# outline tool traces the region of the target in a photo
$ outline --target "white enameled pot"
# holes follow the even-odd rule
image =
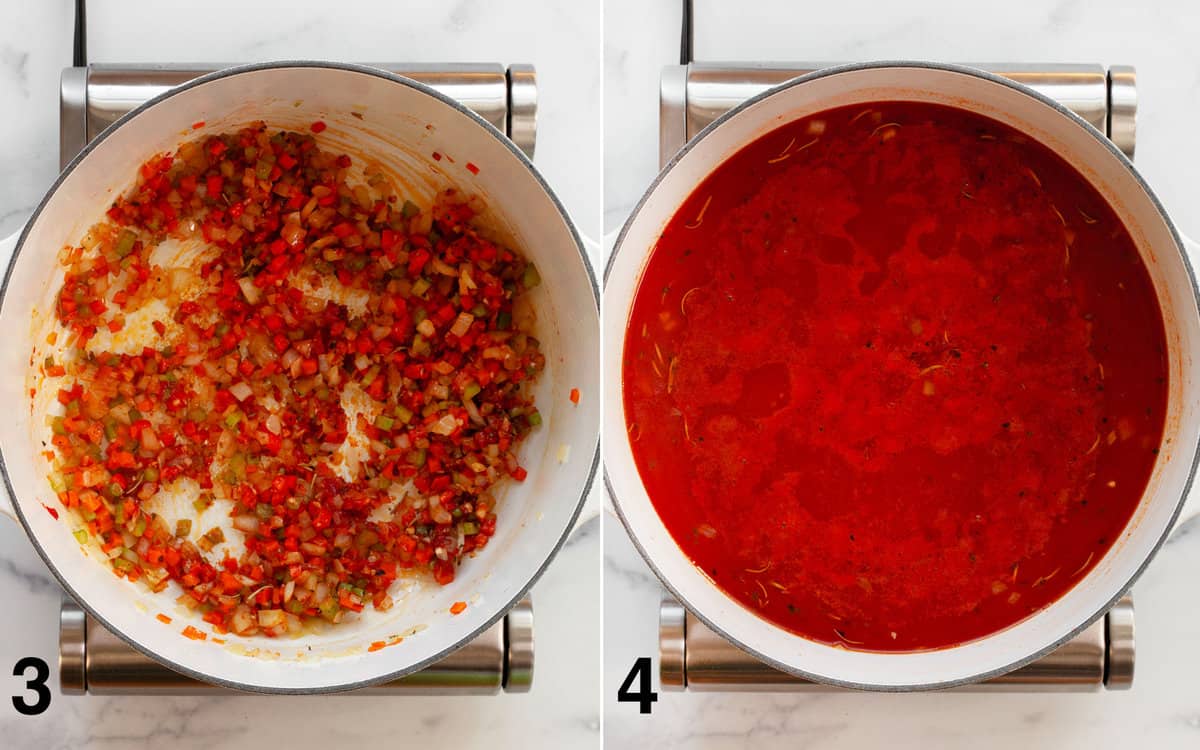
[[[703,621],[735,644],[782,670],[818,681],[847,687],[893,691],[941,688],[989,678],[1033,661],[1077,634],[1106,611],[1135,581],[1182,513],[1195,514],[1196,503],[1183,510],[1196,464],[1200,419],[1200,316],[1193,265],[1199,256],[1181,240],[1155,196],[1125,156],[1104,136],[1059,104],[1015,83],[975,69],[927,63],[872,63],[828,69],[790,81],[744,103],[703,130],[660,174],[624,225],[606,273],[604,322],[602,334],[605,399],[602,428],[607,483],[620,515],[635,544],[668,589]],[[1169,401],[1163,448],[1138,509],[1121,536],[1095,568],[1060,600],[1005,630],[956,647],[916,653],[872,653],[835,648],[796,636],[766,621],[722,592],[679,548],[657,514],[640,479],[627,437],[621,376],[625,332],[640,275],[663,228],[686,198],[718,165],[758,137],[791,120],[845,105],[898,100],[931,102],[961,108],[998,120],[1048,145],[1082,173],[1111,204],[1130,231],[1149,270],[1165,317],[1169,352]]]
[[[303,62],[256,65],[219,71],[170,91],[131,112],[101,134],[64,170],[19,235],[0,242],[0,267],[7,267],[0,305],[0,329],[7,331],[0,353],[0,407],[8,415],[0,426],[0,450],[4,479],[0,508],[18,517],[37,551],[68,592],[115,634],[172,669],[228,687],[282,693],[343,690],[393,679],[432,663],[490,626],[526,593],[560,547],[580,513],[598,462],[599,386],[598,289],[580,239],[566,213],[535,168],[508,139],[465,107],[421,84],[368,67]],[[502,490],[496,535],[482,552],[464,562],[450,586],[415,585],[398,594],[396,606],[383,614],[368,607],[362,616],[321,633],[273,639],[228,637],[225,645],[185,638],[180,631],[187,625],[210,631],[198,615],[174,604],[177,588],[158,594],[118,578],[72,537],[70,519],[49,485],[45,446],[51,387],[31,400],[28,389],[39,385],[29,363],[36,343],[41,355],[63,269],[56,259],[60,248],[75,243],[134,179],[139,163],[198,134],[230,131],[260,119],[271,127],[305,130],[317,119],[328,123],[322,144],[383,165],[406,194],[427,207],[438,189],[454,185],[486,202],[485,221],[536,263],[544,282],[531,293],[547,367],[534,392],[545,422],[523,445],[520,455],[529,477]],[[368,644],[408,633],[401,643],[368,653]],[[584,394],[577,407],[567,398],[572,387]],[[448,611],[459,600],[470,605],[456,617]],[[169,626],[155,618],[160,611],[173,618]],[[42,505],[58,510],[57,521]]]

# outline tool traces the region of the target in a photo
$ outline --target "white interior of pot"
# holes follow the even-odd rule
[[[1107,608],[1138,572],[1167,531],[1190,479],[1200,429],[1196,391],[1200,324],[1191,277],[1171,228],[1132,171],[1091,131],[1029,95],[1004,84],[951,70],[895,66],[851,70],[817,78],[775,93],[735,115],[698,142],[665,175],[629,223],[606,282],[603,339],[606,398],[603,427],[606,468],[619,508],[634,538],[667,584],[696,614],[746,648],[789,672],[849,686],[895,689],[936,686],[979,678],[1017,666],[1063,641]],[[939,651],[893,654],[858,652],[823,645],[794,635],[765,621],[718,589],[680,550],[656,513],[639,478],[627,437],[620,387],[624,335],[636,285],[651,248],[678,205],[719,164],[749,142],[788,121],[834,107],[887,100],[926,101],[969,109],[1013,126],[1056,150],[1098,188],[1128,227],[1150,271],[1163,310],[1168,333],[1170,388],[1164,447],[1134,519],[1094,570],[1058,602],[1005,630],[978,641]]]
[[[188,88],[136,115],[107,136],[68,174],[31,225],[9,279],[0,318],[10,338],[0,354],[0,368],[9,373],[0,388],[10,418],[0,428],[0,446],[16,504],[48,560],[82,602],[116,630],[177,667],[211,679],[261,689],[302,690],[349,685],[407,672],[448,651],[499,615],[536,576],[566,534],[587,483],[596,446],[599,415],[596,299],[573,231],[530,168],[491,129],[422,89],[359,71],[320,67],[283,67],[244,71]],[[382,165],[415,202],[427,208],[437,190],[451,185],[482,198],[489,208],[483,221],[535,262],[544,281],[532,296],[547,367],[534,392],[544,421],[519,451],[529,477],[502,490],[496,534],[487,547],[460,567],[456,581],[444,587],[422,582],[398,586],[396,605],[385,614],[368,609],[336,627],[284,638],[226,636],[226,645],[213,644],[211,626],[174,602],[180,591],[174,586],[157,595],[118,578],[71,536],[74,520],[61,508],[48,482],[49,464],[41,454],[50,435],[45,416],[57,388],[42,387],[31,409],[30,351],[44,357],[54,297],[63,275],[55,257],[62,246],[78,243],[83,232],[100,218],[116,193],[131,185],[141,161],[198,134],[230,131],[260,118],[273,128],[307,129],[317,119],[328,123],[321,144]],[[211,635],[207,641],[188,640],[180,632],[188,624]],[[395,646],[367,653],[368,644],[405,634]],[[578,407],[568,400],[571,387],[585,394]],[[456,617],[448,609],[459,600],[470,605]],[[42,503],[59,510],[59,521],[41,507]],[[173,618],[169,625],[155,619],[157,612]]]

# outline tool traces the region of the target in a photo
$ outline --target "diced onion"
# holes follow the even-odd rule
[[[298,223],[286,223],[280,231],[280,237],[290,246],[294,246],[302,242],[305,234],[304,228]]]
[[[154,452],[159,451],[162,446],[152,427],[145,427],[140,434],[140,442],[143,449]]]
[[[248,277],[242,277],[238,279],[238,283],[244,296],[251,305],[257,304],[260,299],[260,290],[256,287],[252,278]]]
[[[471,399],[464,399],[463,405],[473,423],[483,425],[484,421],[477,407]]]
[[[445,414],[430,427],[430,431],[440,435],[446,436],[451,434],[459,427],[460,423],[458,418],[451,414]]]
[[[260,521],[256,516],[246,515],[233,517],[232,524],[235,528],[246,533],[255,533],[259,530]]]
[[[240,401],[243,401],[253,394],[253,390],[250,385],[242,381],[240,381],[230,386],[229,390],[232,395]]]
[[[434,499],[429,502],[429,510],[431,518],[435,523],[442,524],[447,524],[453,522],[453,517],[451,513],[442,506],[439,500]]]
[[[471,313],[465,312],[460,312],[450,329],[450,333],[458,337],[462,337],[469,330],[475,319]]]
[[[236,607],[230,618],[230,629],[235,633],[239,635],[247,635],[255,626],[255,619],[250,608],[244,604]]]

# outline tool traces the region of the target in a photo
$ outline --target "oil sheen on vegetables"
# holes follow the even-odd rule
[[[637,467],[656,509],[681,548],[724,591],[770,622],[809,639],[858,650],[905,651],[940,648],[974,640],[1009,626],[1060,598],[1096,565],[1127,526],[1150,476],[1162,438],[1167,386],[1165,330],[1153,286],[1129,234],[1100,195],[1056,154],[996,121],[936,104],[895,102],[830,110],[783,126],[745,147],[711,174],[666,226],[640,281],[626,336],[623,369],[626,422]]]

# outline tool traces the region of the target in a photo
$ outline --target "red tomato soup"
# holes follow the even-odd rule
[[[1075,170],[1046,148],[994,120],[939,105],[896,102],[831,110],[785,125],[745,147],[711,174],[666,226],[640,281],[625,340],[623,372],[627,428],[638,470],[657,511],[683,551],[723,590],[769,622],[813,640],[859,650],[906,651],[949,647],[1004,629],[1060,598],[1096,565],[1127,525],[1149,480],[1162,437],[1168,384],[1164,326],[1152,283],[1129,234],[1105,201]]]

